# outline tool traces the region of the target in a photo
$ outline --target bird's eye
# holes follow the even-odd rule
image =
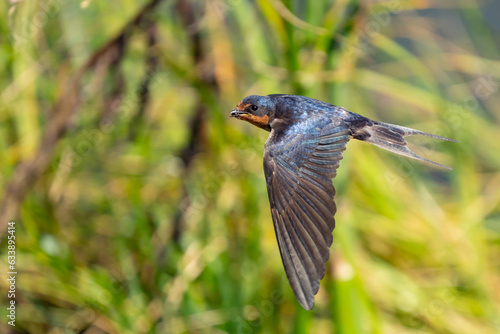
[[[254,112],[255,111],[258,109],[258,106],[254,105],[252,105],[251,108]]]

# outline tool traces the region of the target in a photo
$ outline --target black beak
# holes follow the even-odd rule
[[[246,112],[241,110],[235,109],[231,111],[230,110],[229,116],[232,117],[236,117],[240,115],[249,114]]]

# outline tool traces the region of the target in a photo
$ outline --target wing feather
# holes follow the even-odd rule
[[[321,119],[316,122],[308,122],[308,128],[296,133],[277,133],[273,129],[266,145],[264,165],[273,221],[280,251],[286,274],[292,288],[299,302],[305,309],[310,310],[314,304],[314,295],[318,292],[320,280],[325,276],[325,263],[329,257],[329,248],[333,240],[332,232],[335,226],[334,215],[336,211],[334,200],[335,190],[331,181],[334,177],[350,134],[346,125],[339,120]]]

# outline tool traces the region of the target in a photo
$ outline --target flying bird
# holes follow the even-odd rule
[[[273,223],[285,272],[295,296],[304,309],[311,310],[314,305],[314,296],[318,293],[320,281],[325,276],[325,264],[329,257],[329,249],[333,240],[332,232],[335,226],[334,215],[337,209],[334,200],[335,190],[332,183],[347,143],[351,138],[364,141],[401,155],[449,169],[451,168],[423,158],[410,150],[404,137],[412,135],[422,135],[438,139],[457,142],[454,140],[405,127],[375,121],[326,102],[298,95],[273,94],[265,96],[251,95],[240,101],[235,109],[230,112],[230,116],[246,121],[270,133],[265,145],[263,162]]]

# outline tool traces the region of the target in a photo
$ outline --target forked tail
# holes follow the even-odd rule
[[[350,126],[353,138],[360,140],[365,141],[382,148],[400,155],[426,162],[451,170],[451,168],[430,160],[424,158],[418,155],[409,149],[407,145],[408,144],[404,137],[412,135],[421,135],[443,140],[455,142],[459,141],[431,134],[405,127],[381,122],[373,121],[357,114],[352,114],[353,118],[348,122]]]

